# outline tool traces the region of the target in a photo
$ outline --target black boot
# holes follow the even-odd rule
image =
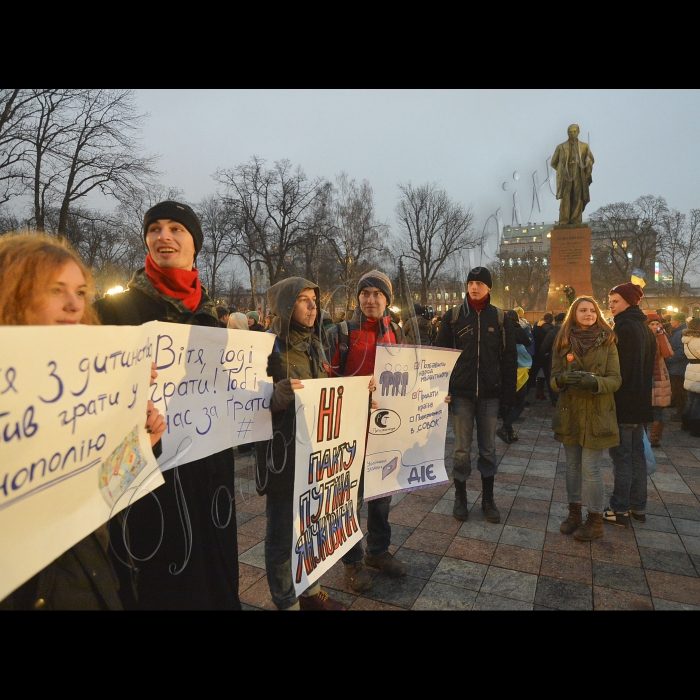
[[[482,477],[482,508],[486,521],[493,523],[498,523],[500,520],[500,513],[497,508],[493,498],[494,477]]]
[[[457,520],[466,521],[469,515],[468,508],[466,488],[466,482],[454,479],[455,489],[455,501],[453,511],[453,515]]]

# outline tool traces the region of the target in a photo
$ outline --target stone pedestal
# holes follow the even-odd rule
[[[578,224],[574,225],[556,225],[551,233],[550,254],[550,281],[546,309],[554,314],[567,311],[570,305],[563,288],[568,286],[574,288],[576,297],[584,295],[592,296],[591,269],[590,257],[591,253],[591,229],[585,225]]]

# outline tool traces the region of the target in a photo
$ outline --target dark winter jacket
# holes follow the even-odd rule
[[[465,397],[474,400],[478,398],[499,398],[504,406],[513,406],[515,401],[517,374],[517,352],[513,324],[505,318],[503,326],[505,330],[505,349],[496,306],[488,303],[479,314],[471,307],[466,299],[463,304],[448,310],[442,320],[435,345],[439,347],[456,348],[462,351],[452,371],[449,388],[451,396]],[[459,315],[453,330],[452,318],[455,313]]]
[[[684,349],[682,340],[683,332],[687,329],[687,325],[684,323],[673,329],[670,339],[670,343],[673,351],[673,355],[665,360],[669,374],[673,376],[684,376],[688,362]]]
[[[552,353],[552,349],[558,333],[561,328],[562,324],[555,324],[547,333],[544,337],[540,346],[539,351],[540,352],[539,356],[543,365],[546,367],[550,366],[553,360]]]
[[[657,344],[654,334],[648,326],[646,316],[636,305],[629,307],[614,317],[614,330],[618,338],[617,344],[622,385],[615,395],[617,418],[619,424],[635,424],[652,422],[652,387]]]
[[[325,353],[325,333],[322,328],[320,314],[315,319],[313,328],[305,328],[294,322],[291,317],[297,297],[305,289],[314,289],[319,300],[319,289],[314,283],[299,277],[292,277],[277,283],[268,290],[268,305],[275,316],[270,331],[278,337],[268,361],[268,368],[275,384],[285,379],[309,379],[324,378],[328,376],[328,366]],[[272,412],[273,436],[271,440],[256,443],[256,461],[257,467],[256,484],[259,495],[273,494],[293,498],[295,465],[296,434],[295,403],[293,399],[283,410]]]
[[[404,340],[406,344],[428,346],[432,345],[432,324],[428,319],[421,315],[419,309],[423,308],[416,303],[413,308],[409,310],[408,316],[403,323]]]
[[[534,326],[532,330],[535,346],[535,354],[538,358],[542,358],[541,347],[546,335],[555,327],[550,323],[543,323],[543,324]]]
[[[145,559],[138,562],[137,591],[139,609],[240,609],[238,594],[238,560],[235,504],[234,453],[232,447],[222,451],[167,471],[163,475],[166,482],[152,493],[132,505],[128,515],[128,531],[130,550],[134,556]],[[203,288],[200,304],[193,313],[181,301],[160,294],[150,283],[143,269],[134,274],[126,292],[98,299],[95,306],[103,324],[138,325],[154,320],[213,327],[219,326],[214,303]],[[126,560],[120,529],[113,526],[112,541],[122,559]],[[212,514],[215,498],[220,520],[215,524]],[[120,577],[125,571],[124,564],[114,561]],[[216,527],[226,522],[230,511],[230,518],[226,527]]]
[[[29,610],[123,610],[123,605],[120,596],[120,581],[107,554],[109,545],[106,525],[105,524],[72,547],[17,589],[0,604],[0,609]]]

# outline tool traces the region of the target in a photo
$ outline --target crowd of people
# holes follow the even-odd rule
[[[522,308],[504,310],[491,303],[492,276],[485,266],[468,271],[465,300],[437,319],[416,303],[401,324],[390,312],[393,294],[390,278],[381,270],[370,270],[359,279],[353,316],[333,319],[318,308],[322,291],[315,282],[294,276],[272,285],[266,294],[270,311],[264,320],[256,309],[244,313],[216,305],[202,285],[195,262],[204,241],[200,220],[188,205],[166,200],[149,209],[143,220],[143,237],[148,250],[143,267],[134,273],[126,292],[89,302],[95,286],[89,270],[66,243],[39,233],[8,234],[0,238],[0,325],[98,324],[135,325],[156,321],[272,333],[276,338],[266,369],[274,384],[271,402],[273,438],[240,448],[255,449],[257,491],[266,498],[265,566],[271,598],[278,610],[345,610],[316,583],[297,597],[291,574],[295,429],[294,393],[308,380],[325,377],[368,376],[367,412],[376,408],[374,370],[377,343],[424,345],[459,350],[446,398],[455,428],[451,476],[455,486],[454,519],[469,519],[466,482],[472,474],[471,442],[476,425],[477,467],[481,480],[481,509],[488,524],[501,521],[493,491],[498,469],[496,437],[508,444],[518,440],[515,424],[527,404],[528,390],[534,387],[536,400],[549,400],[554,408],[553,435],[564,446],[569,513],[559,530],[584,542],[604,536],[604,522],[623,527],[646,519],[647,479],[644,445],[647,428],[652,445],[661,445],[664,409],[673,405],[684,430],[700,437],[700,319],[670,318],[670,338],[661,315],[641,311],[642,288],[628,281],[609,290],[610,323],[592,297],[576,297],[566,313],[548,314],[531,326]],[[222,486],[235,493],[233,447],[165,472],[157,500],[144,498],[131,505],[127,523],[117,517],[71,548],[0,603],[0,607],[19,609],[240,609],[235,501],[231,500],[232,516],[226,528],[212,521],[212,503]],[[369,500],[366,544],[360,541],[342,556],[346,584],[357,594],[372,588],[374,575],[401,578],[407,566],[391,553],[390,496]],[[144,421],[157,457],[165,422],[150,401],[144,408]],[[172,563],[180,555],[183,503],[187,509],[191,540],[187,566],[173,572]],[[607,448],[614,464],[614,487],[607,505],[601,469],[602,455]],[[132,551],[153,553],[134,562]],[[126,536],[113,537],[113,526],[120,527]]]

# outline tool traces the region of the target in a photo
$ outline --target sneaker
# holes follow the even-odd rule
[[[645,523],[646,521],[646,517],[645,513],[638,513],[630,510],[629,515],[631,519],[638,523]]]
[[[497,429],[496,434],[504,443],[509,444],[511,443],[510,435],[509,434],[504,426]]]
[[[364,557],[364,561],[366,565],[376,569],[392,578],[398,578],[406,574],[406,568],[404,564],[396,559],[388,552],[376,557],[371,556],[367,551]]]
[[[372,587],[372,578],[369,572],[361,561],[347,565],[344,566],[344,574],[345,584],[351,588],[354,592],[359,593],[368,590]]]
[[[342,611],[347,610],[346,606],[340,602],[333,599],[322,589],[319,593],[313,596],[300,596],[298,599],[301,610],[315,610],[338,611]]]
[[[604,522],[610,523],[616,525],[623,527],[627,527],[630,523],[629,512],[621,513],[616,512],[610,508],[604,509],[603,518]]]

